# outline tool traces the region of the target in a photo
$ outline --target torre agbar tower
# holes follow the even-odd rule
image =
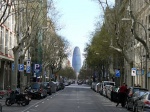
[[[81,68],[81,56],[79,47],[76,46],[74,49],[73,53],[72,62],[72,66],[74,70],[76,73],[76,77],[78,77],[78,74]]]

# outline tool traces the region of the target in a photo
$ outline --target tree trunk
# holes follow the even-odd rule
[[[11,89],[14,90],[15,90],[17,86],[17,82],[18,68],[18,51],[17,50],[13,50],[14,58],[14,68],[13,73],[11,77]]]
[[[24,88],[26,85],[26,81],[24,80],[26,80],[24,75],[24,71],[20,71],[20,91],[21,93],[24,92]],[[18,64],[23,64],[24,66],[24,57],[20,57],[20,63]]]

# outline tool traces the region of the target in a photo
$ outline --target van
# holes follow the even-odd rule
[[[105,96],[106,96],[106,85],[110,85],[115,86],[115,82],[109,81],[102,81],[100,89],[100,94],[101,94]]]

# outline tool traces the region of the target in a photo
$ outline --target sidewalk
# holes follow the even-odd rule
[[[1,100],[0,98],[0,102],[2,105],[3,107],[5,104],[5,103],[7,96],[4,96]]]

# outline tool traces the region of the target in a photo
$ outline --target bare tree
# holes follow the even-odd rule
[[[48,4],[46,0],[44,1],[46,2],[41,2],[41,0],[32,0],[34,1],[26,0],[17,0],[19,1],[15,1],[13,5],[14,5],[15,9],[15,18],[16,22],[15,26],[16,40],[16,45],[13,47],[14,59],[15,68],[13,77],[12,78],[12,89],[16,88],[17,84],[17,77],[18,67],[17,69],[18,63],[18,59],[19,61],[19,63],[24,64],[24,61],[25,55],[27,51],[31,46],[36,45],[35,42],[35,40],[38,39],[38,40],[38,43],[42,43],[41,39],[39,39],[38,38],[43,35],[41,31],[42,31],[42,27],[48,26],[47,25],[47,14],[48,8],[52,7],[46,4]],[[25,73],[23,72],[22,71],[21,80],[21,89],[23,89],[22,87],[26,85],[25,78],[23,74]],[[36,47],[38,46],[33,46]],[[52,2],[51,0],[50,2]]]
[[[11,10],[12,4],[12,0],[0,0],[0,25],[2,25],[12,13]]]

